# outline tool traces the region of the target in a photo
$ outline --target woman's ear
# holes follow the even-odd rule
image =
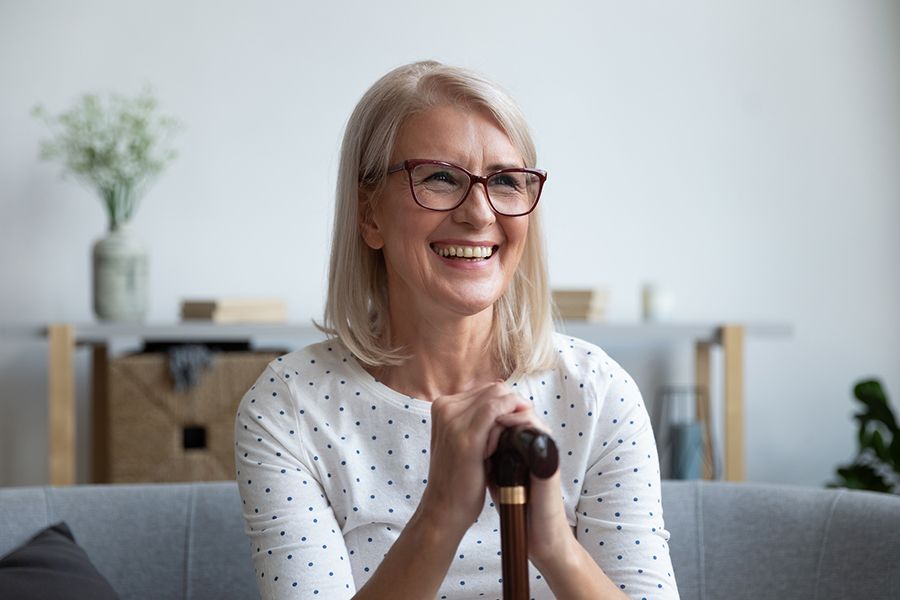
[[[377,250],[383,248],[384,241],[379,227],[376,218],[373,201],[374,194],[373,189],[360,186],[358,192],[358,218],[360,233],[367,245],[371,248]]]

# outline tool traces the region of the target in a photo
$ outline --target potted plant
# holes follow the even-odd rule
[[[133,99],[112,93],[105,99],[93,94],[83,95],[73,107],[54,117],[41,105],[34,106],[33,115],[43,120],[53,135],[42,142],[40,154],[43,159],[62,161],[64,174],[71,174],[98,193],[108,217],[108,233],[94,243],[92,250],[92,283],[94,312],[101,320],[124,321],[142,321],[146,316],[148,292],[148,261],[146,245],[132,233],[131,223],[141,200],[150,185],[177,155],[169,142],[181,126],[176,119],[158,114],[158,103],[151,89],[147,88]]]
[[[837,469],[838,480],[826,487],[843,487],[890,493],[900,494],[900,430],[883,389],[877,380],[866,380],[857,384],[854,389],[854,395],[863,405],[863,411],[853,416],[859,423],[858,439],[859,443],[859,451],[854,461]]]

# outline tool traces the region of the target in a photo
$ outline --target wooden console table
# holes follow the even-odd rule
[[[49,447],[50,481],[51,485],[67,485],[76,483],[75,392],[74,354],[77,345],[91,348],[92,392],[92,480],[104,482],[107,460],[106,436],[107,418],[106,377],[110,343],[116,339],[131,339],[139,341],[247,341],[254,345],[263,340],[276,341],[289,347],[297,347],[323,339],[322,334],[309,325],[278,324],[268,325],[220,325],[199,322],[164,325],[91,324],[55,324],[39,329],[40,335],[46,335],[49,342]],[[614,324],[567,321],[564,326],[565,332],[603,346],[640,343],[685,342],[693,344],[695,355],[695,385],[706,392],[697,395],[696,415],[709,432],[710,412],[711,353],[714,347],[720,347],[723,355],[724,453],[724,479],[741,482],[745,477],[743,406],[744,383],[743,378],[744,345],[746,335],[789,336],[792,330],[788,325],[690,324]],[[712,478],[712,441],[708,435],[704,452],[704,478]]]

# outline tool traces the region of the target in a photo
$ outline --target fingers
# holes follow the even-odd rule
[[[436,399],[432,406],[432,440],[438,443],[442,440],[452,448],[451,453],[463,461],[483,459],[490,455],[486,450],[495,448],[503,427],[494,423],[496,416],[515,410],[519,403],[525,401],[517,394],[512,393],[503,382],[492,382],[474,390],[459,394]]]
[[[459,521],[471,524],[483,507],[487,474],[490,470],[490,461],[485,460],[487,447],[495,448],[504,427],[494,421],[497,416],[525,408],[526,402],[501,381],[495,381],[463,393],[436,398],[431,407],[432,437],[431,442],[432,450],[428,482],[422,502],[437,508],[441,513],[456,512],[464,517]]]
[[[468,391],[457,394],[439,397],[432,402],[432,411],[436,410],[449,411],[447,416],[454,416],[463,411],[471,405],[475,399],[485,395],[494,396],[502,395],[503,391],[508,392],[508,387],[503,384],[502,380],[498,380]]]
[[[504,390],[508,392],[509,389],[501,378],[496,380],[461,393],[443,397],[451,402],[465,400],[469,400],[474,397],[478,396],[490,390]]]
[[[505,426],[495,421],[490,430],[485,450],[484,457],[487,458],[493,454],[497,447],[500,436],[505,429]]]
[[[527,403],[519,394],[512,392],[508,386],[501,382],[495,382],[484,387],[471,397],[467,406],[462,409],[469,427],[473,427],[479,429],[489,427],[497,416],[517,410],[520,404],[527,405]]]
[[[497,421],[498,417],[516,414],[532,414],[530,403],[519,394],[514,392],[500,379],[470,391],[436,399],[432,406],[432,421],[433,435],[440,422],[452,436],[462,435],[473,440],[485,440],[481,450],[482,458],[486,459],[496,450],[501,433],[510,424]]]
[[[530,406],[523,410],[511,413],[501,415],[496,418],[495,422],[504,428],[522,425],[528,425],[548,435],[552,435],[552,431],[539,419]]]

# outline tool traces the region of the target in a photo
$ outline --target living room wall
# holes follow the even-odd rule
[[[745,354],[747,479],[821,486],[854,452],[852,383],[865,376],[879,376],[895,399],[900,397],[900,74],[900,6],[894,0],[617,2],[237,2],[6,0],[0,11],[0,324],[91,321],[89,247],[105,228],[105,216],[94,195],[37,158],[44,127],[28,113],[36,101],[59,113],[85,91],[133,93],[152,83],[164,109],[188,125],[177,143],[181,155],[146,196],[134,226],[151,247],[151,322],[173,322],[183,297],[247,295],[276,296],[288,300],[292,321],[319,317],[324,294],[334,183],[342,128],[357,99],[376,78],[396,65],[427,57],[480,70],[509,89],[528,117],[538,144],[539,164],[551,173],[542,203],[554,286],[604,286],[610,291],[609,320],[631,322],[640,317],[640,286],[651,280],[673,292],[673,322],[774,322],[792,325],[791,338],[749,338]],[[47,482],[46,343],[0,338],[0,486]],[[692,373],[688,348],[606,348],[632,372],[650,403],[662,382],[685,383]],[[87,355],[78,355],[80,433],[86,431]]]

